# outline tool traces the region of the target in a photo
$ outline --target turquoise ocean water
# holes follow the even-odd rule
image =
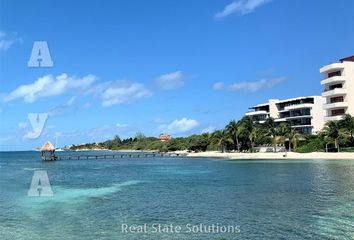
[[[147,158],[80,160],[68,160],[44,163],[39,160],[39,152],[0,152],[0,240],[25,239],[90,239],[239,239],[354,239],[354,161],[307,160],[297,161],[225,161],[202,158]],[[55,196],[52,197],[32,197],[26,196],[35,170],[46,170]],[[209,232],[212,225],[216,227],[237,227],[238,231],[221,233]],[[134,227],[145,226],[147,231],[137,232],[124,232],[124,226]],[[166,226],[181,227],[180,233],[173,232]],[[168,229],[164,232],[156,232],[153,226]]]

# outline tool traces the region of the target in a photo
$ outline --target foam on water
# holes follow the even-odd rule
[[[186,175],[201,174],[205,174],[210,172],[211,171],[200,169],[184,169],[176,167],[160,167],[158,168],[153,170],[154,173],[162,174],[175,175]]]
[[[58,203],[65,204],[76,204],[79,202],[87,201],[91,198],[100,197],[122,191],[125,188],[142,183],[144,181],[135,180],[131,180],[121,183],[117,183],[107,187],[93,188],[67,188],[59,186],[54,186],[52,187],[54,194],[52,197],[25,197],[24,202],[23,200],[23,205],[31,208],[36,207],[44,208],[47,206],[51,206]]]
[[[32,171],[43,170],[43,168],[23,168],[24,171]]]

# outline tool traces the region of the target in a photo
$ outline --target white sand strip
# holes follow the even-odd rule
[[[175,153],[187,153],[187,157],[210,157],[214,158],[235,159],[279,159],[325,159],[350,160],[354,160],[354,153],[349,153],[345,152],[335,153],[316,152],[308,153],[302,153],[288,152],[284,158],[285,153],[233,153],[235,152],[229,153],[223,153],[215,151],[211,151],[195,153],[188,153],[185,151],[179,151]]]

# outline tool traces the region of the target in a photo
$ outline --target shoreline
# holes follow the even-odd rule
[[[188,157],[194,158],[201,157],[214,158],[218,158],[226,160],[286,160],[354,160],[354,153],[350,152],[338,152],[340,153],[334,152],[332,153],[320,152],[304,153],[288,152],[284,158],[284,153],[238,153],[234,152],[228,153],[224,153],[216,151],[211,151],[195,153],[189,153],[186,151],[177,151],[174,153],[184,154]]]
[[[247,153],[227,152],[223,153],[219,151],[193,152],[189,152],[186,150],[181,151],[172,151],[167,153],[184,155],[184,157],[193,158],[213,158],[223,160],[354,160],[354,152],[317,152],[307,153],[287,152],[286,157],[284,152],[278,153],[271,153],[273,152],[265,153]],[[78,150],[70,150],[73,152],[79,152],[94,151],[101,152],[99,151],[126,152],[138,153],[147,152],[159,152],[156,150],[128,150],[130,149],[122,150],[96,149],[82,149]],[[9,152],[7,151],[0,151],[1,152]],[[64,152],[71,152],[69,151],[63,151]],[[16,151],[10,151],[13,152],[18,152]],[[58,153],[62,152],[61,150]]]
[[[174,151],[169,153],[182,154],[186,157],[195,158],[201,157],[210,158],[216,158],[222,160],[354,160],[354,152],[318,152],[307,153],[287,152],[285,158],[284,156],[285,152],[277,153],[271,153],[273,152],[265,153],[247,153],[227,152],[223,153],[219,151],[210,151],[194,153],[195,152],[188,152],[185,150],[181,151]],[[158,152],[155,150],[122,150],[88,149],[82,149],[76,151],[106,151],[129,152],[135,153],[144,152]]]

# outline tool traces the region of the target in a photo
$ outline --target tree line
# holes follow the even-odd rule
[[[142,133],[137,133],[135,137],[123,139],[116,135],[113,139],[98,143],[90,143],[70,146],[70,150],[85,149],[133,150],[153,150],[162,152],[183,150],[196,151],[201,151],[218,150],[223,152],[227,151],[246,152],[255,152],[258,146],[271,146],[275,152],[278,145],[286,146],[289,151],[305,152],[324,151],[354,151],[354,118],[348,114],[338,121],[328,121],[322,131],[314,135],[303,134],[295,128],[291,127],[288,122],[277,123],[273,118],[268,117],[263,124],[253,121],[251,116],[246,116],[238,121],[234,120],[230,121],[223,129],[217,130],[212,133],[195,134],[187,137],[176,137],[162,143],[157,137],[147,137]]]

